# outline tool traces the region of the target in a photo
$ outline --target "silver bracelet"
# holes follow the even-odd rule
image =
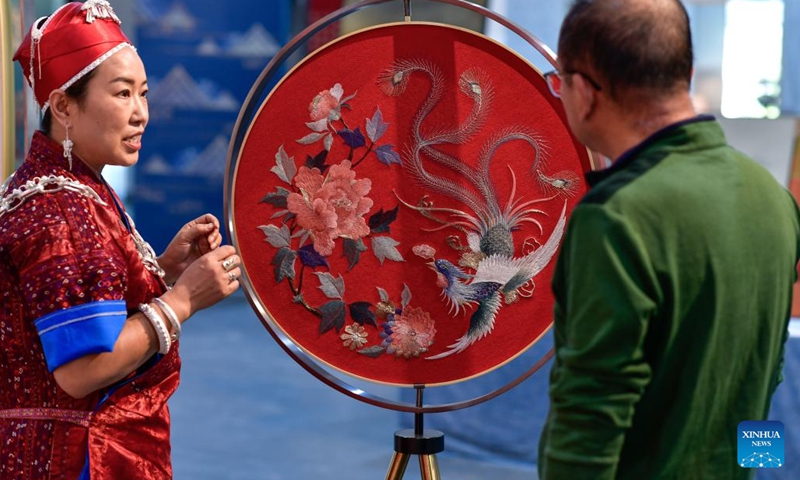
[[[159,307],[171,324],[173,328],[173,338],[171,339],[173,342],[177,340],[181,336],[182,332],[182,327],[173,309],[169,306],[167,302],[158,297],[154,297],[153,302]]]
[[[159,342],[159,348],[158,353],[165,355],[169,352],[171,345],[171,341],[169,332],[163,320],[159,317],[158,313],[148,304],[144,303],[139,305],[139,309],[146,317],[150,322],[156,332]]]

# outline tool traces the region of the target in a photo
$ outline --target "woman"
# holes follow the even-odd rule
[[[238,289],[239,258],[232,246],[220,246],[219,221],[208,213],[182,227],[161,257],[156,257],[149,245],[141,239],[117,196],[100,175],[105,165],[135,165],[148,118],[146,73],[139,56],[120,29],[118,19],[106,0],[89,0],[84,3],[72,2],[34,23],[14,57],[22,67],[42,112],[42,130],[35,133],[25,162],[0,191],[0,457],[1,479],[171,479],[168,399],[179,383],[178,341],[182,323],[199,310],[216,303]]]

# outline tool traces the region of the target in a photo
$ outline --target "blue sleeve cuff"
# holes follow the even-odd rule
[[[128,316],[124,300],[110,300],[93,302],[50,313],[36,320],[35,324],[42,343],[49,371],[53,371],[64,364],[88,354],[107,352],[111,352]]]

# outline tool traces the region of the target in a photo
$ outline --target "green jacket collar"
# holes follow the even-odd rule
[[[603,180],[628,167],[649,150],[668,145],[672,149],[679,149],[681,145],[690,145],[692,149],[724,145],[725,141],[724,133],[713,115],[698,115],[698,116],[669,125],[654,133],[642,142],[624,153],[609,167],[602,170],[587,172],[585,176],[587,183],[593,187]],[[707,122],[714,122],[713,126]]]

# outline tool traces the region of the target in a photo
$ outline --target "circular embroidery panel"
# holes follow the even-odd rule
[[[312,359],[354,377],[397,386],[440,385],[471,379],[505,364],[533,345],[551,327],[553,302],[550,281],[568,215],[585,190],[583,175],[590,167],[588,151],[570,135],[560,101],[552,97],[541,74],[520,56],[486,37],[460,28],[430,23],[396,23],[360,31],[326,45],[304,59],[276,85],[251,122],[230,180],[231,232],[242,259],[247,295],[270,318],[261,318],[269,329],[277,328]]]

